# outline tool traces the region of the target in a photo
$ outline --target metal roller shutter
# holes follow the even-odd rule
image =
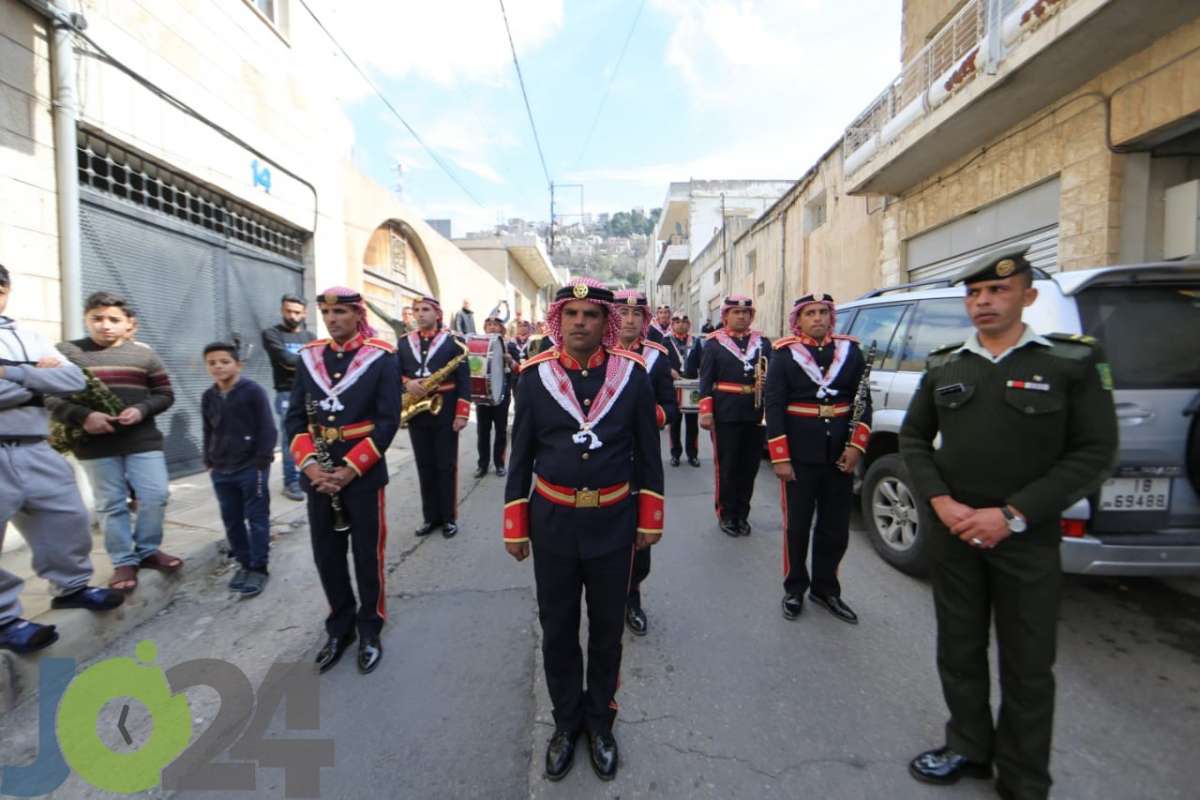
[[[982,247],[924,265],[909,272],[910,280],[917,281],[951,276],[975,259],[993,250],[1010,245],[1027,244],[1030,248],[1027,255],[1034,267],[1040,268],[1050,273],[1058,271],[1057,253],[1058,235],[1058,225],[1055,224],[1032,232],[994,242]]]
[[[137,157],[89,134],[80,136],[82,279],[84,295],[101,290],[115,291],[129,299],[139,315],[139,341],[152,347],[161,356],[170,376],[177,401],[156,421],[164,436],[168,469],[173,477],[203,470],[200,398],[211,384],[201,352],[209,341],[240,339],[249,357],[244,374],[272,391],[270,365],[261,345],[261,330],[277,322],[279,298],[284,292],[303,293],[302,234]]]

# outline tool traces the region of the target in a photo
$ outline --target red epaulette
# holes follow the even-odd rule
[[[313,340],[303,345],[302,349],[315,347],[322,346],[329,344],[332,340],[328,338],[322,338]]]
[[[543,362],[557,359],[559,354],[556,348],[551,348],[527,359],[518,366],[521,373],[532,367]]]
[[[626,358],[635,362],[644,368],[646,366],[644,358],[637,353],[618,347],[612,347],[607,351],[611,354]]]
[[[392,353],[396,352],[396,347],[385,340],[378,338],[372,337],[364,340],[364,345],[369,345],[384,350],[385,352]]]
[[[709,340],[714,338],[721,332],[721,328],[704,335],[704,340]]]
[[[847,340],[856,344],[860,344],[859,339],[853,336],[837,333],[830,334],[832,339],[838,339]]]
[[[660,343],[647,339],[642,340],[642,346],[652,348],[657,350],[664,354],[668,354],[668,350],[666,346]]]
[[[787,336],[777,340],[772,344],[773,349],[779,350],[799,341],[799,338],[795,336]]]

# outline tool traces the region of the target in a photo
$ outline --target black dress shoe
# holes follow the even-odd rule
[[[993,773],[991,765],[970,761],[947,746],[922,753],[912,760],[909,765],[909,772],[916,780],[927,783],[945,785],[956,783],[962,777],[982,779],[990,779]]]
[[[813,601],[827,609],[829,612],[842,621],[852,624],[858,624],[858,618],[855,612],[837,596],[824,596],[810,592],[810,596]]]
[[[495,473],[498,477],[502,477],[506,476],[507,472],[505,466],[499,466],[495,468]]]
[[[671,456],[670,460],[670,464],[672,467],[676,467],[680,466],[680,460],[679,456]]]
[[[752,530],[750,523],[745,519],[736,521],[739,535],[744,536],[748,536],[751,534]]]
[[[783,616],[789,620],[795,620],[800,616],[803,610],[803,596],[798,594],[790,593],[785,595],[781,602]]]
[[[647,618],[643,610],[637,606],[629,605],[626,610],[625,620],[628,628],[635,636],[645,636],[648,629],[648,623]]]
[[[619,761],[618,747],[615,739],[611,733],[590,734],[590,753],[592,766],[596,774],[601,780],[610,781],[616,777]]]
[[[429,535],[437,529],[438,524],[426,522],[414,532],[415,536],[422,537]]]
[[[688,463],[693,467],[699,468],[702,465],[697,457],[688,457]]]
[[[474,477],[478,479],[485,477],[488,473],[488,469],[485,467],[478,467],[474,472]]]
[[[720,530],[730,537],[737,537],[741,535],[739,530],[737,521],[729,519],[721,519],[719,523]]]
[[[442,526],[442,536],[447,539],[452,538],[459,532],[459,529],[456,522],[451,521],[446,523]]]
[[[315,661],[320,673],[325,673],[338,663],[342,655],[356,639],[356,633],[352,631],[344,636],[330,636],[317,654]]]
[[[548,744],[545,759],[545,774],[547,779],[554,782],[562,780],[572,768],[578,731],[570,731],[562,729],[556,729]]]
[[[383,650],[379,636],[369,636],[362,639],[359,644],[357,658],[357,666],[360,673],[368,674],[374,670],[382,658]]]
[[[93,611],[107,611],[122,605],[126,596],[121,592],[105,588],[85,586],[73,592],[55,597],[51,601],[51,607],[55,609],[80,608]]]

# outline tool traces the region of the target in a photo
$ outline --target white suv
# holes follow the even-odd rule
[[[1099,339],[1111,363],[1120,433],[1119,467],[1097,493],[1071,506],[1062,514],[1062,563],[1065,572],[1113,575],[1167,575],[1200,574],[1200,262],[1127,265],[1036,276],[1037,299],[1024,318],[1038,333],[1083,333]],[[861,469],[861,497],[864,522],[876,551],[887,561],[906,573],[921,574],[927,569],[923,542],[931,510],[918,500],[898,452],[898,432],[931,348],[963,340],[974,331],[964,310],[962,286],[952,287],[944,279],[879,290],[838,308],[837,330],[857,337],[866,351],[874,341],[878,348],[870,379],[874,411],[872,437]]]

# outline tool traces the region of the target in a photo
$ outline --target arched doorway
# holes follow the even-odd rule
[[[391,218],[378,226],[369,239],[362,258],[364,295],[371,307],[371,321],[385,339],[394,340],[403,333],[403,326],[409,322],[409,309],[416,298],[423,295],[438,296],[437,280],[427,251],[418,234],[407,223]]]

